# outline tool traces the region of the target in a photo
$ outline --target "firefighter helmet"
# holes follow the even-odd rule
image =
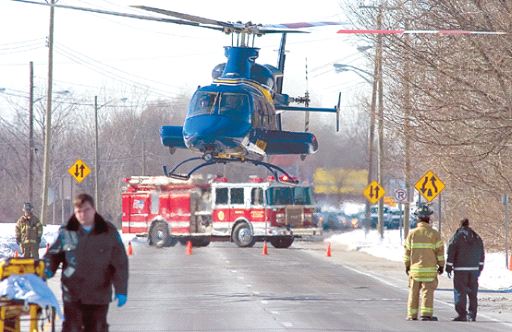
[[[428,217],[434,213],[430,208],[431,207],[427,204],[420,204],[414,213],[414,215],[418,217],[418,218],[427,217]]]
[[[32,212],[33,208],[32,204],[28,202],[26,202],[25,204],[24,202],[23,211],[28,212]]]

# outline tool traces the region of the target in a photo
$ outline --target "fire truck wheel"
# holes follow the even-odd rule
[[[294,241],[294,237],[293,236],[290,236],[286,237],[279,237],[271,238],[270,241],[273,247],[278,248],[289,248]]]
[[[237,246],[242,247],[253,247],[256,240],[249,225],[247,223],[243,222],[239,224],[234,228],[234,229],[232,237]]]
[[[152,228],[150,233],[151,239],[151,243],[155,245],[156,247],[160,248],[171,245],[171,240],[167,224],[164,222],[157,222]]]

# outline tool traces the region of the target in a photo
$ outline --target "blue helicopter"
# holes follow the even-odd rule
[[[293,98],[282,92],[286,40],[288,33],[302,33],[307,32],[299,29],[325,25],[339,25],[339,22],[296,23],[271,25],[222,21],[146,6],[132,6],[132,7],[173,17],[173,19],[123,13],[90,8],[53,4],[56,7],[179,24],[217,30],[231,35],[232,43],[224,48],[227,62],[217,65],[212,72],[213,82],[209,85],[198,88],[191,99],[183,126],[162,126],[160,132],[162,144],[170,149],[171,155],[179,148],[200,152],[201,156],[188,159],[178,164],[170,171],[164,165],[164,172],[167,176],[183,179],[187,179],[200,168],[218,163],[239,162],[247,162],[267,168],[278,179],[278,171],[291,178],[283,169],[276,165],[263,161],[266,156],[287,154],[300,155],[302,159],[318,150],[318,140],[306,127],[303,133],[282,130],[281,112],[294,111],[306,112],[307,119],[310,112],[328,112],[336,114],[336,130],[339,131],[339,111],[341,93],[338,98],[338,104],[332,108],[319,108],[309,107],[310,98],[307,91],[304,97]],[[277,66],[256,64],[260,49],[254,46],[255,38],[268,33],[282,33]],[[198,160],[203,162],[185,174],[178,173],[177,169],[185,164]],[[23,0],[13,0],[21,2],[44,5],[49,4]],[[290,103],[304,103],[305,107],[290,106]]]
[[[294,132],[282,130],[281,111],[328,112],[336,113],[336,129],[339,130],[339,96],[338,105],[332,108],[308,108],[310,99],[307,92],[305,97],[291,98],[282,92],[283,75],[285,60],[285,48],[287,32],[305,32],[293,29],[340,23],[330,22],[269,25],[259,25],[251,23],[237,23],[221,21],[145,6],[134,7],[174,17],[205,28],[219,30],[232,36],[232,45],[224,47],[227,62],[217,65],[212,72],[213,82],[209,85],[198,88],[190,102],[187,115],[183,126],[162,126],[160,134],[163,145],[169,147],[172,154],[178,148],[184,148],[201,153],[201,157],[190,158],[180,163],[169,172],[165,166],[164,173],[169,176],[188,179],[192,173],[203,167],[217,163],[238,162],[248,162],[266,167],[274,174],[276,170],[288,176],[284,170],[277,166],[263,161],[264,156],[288,154],[299,155],[303,158],[307,155],[315,153],[318,149],[318,141],[311,132]],[[253,47],[255,38],[267,33],[281,33],[282,35],[277,68],[271,65],[261,65],[256,63],[260,48]],[[186,175],[177,174],[177,169],[186,163],[197,160],[205,161],[194,168]],[[291,102],[304,103],[306,107],[290,107]]]

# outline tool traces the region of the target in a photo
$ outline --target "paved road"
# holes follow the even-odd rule
[[[261,255],[261,244],[249,249],[240,249],[229,243],[214,243],[206,248],[194,248],[192,256],[186,256],[184,246],[178,246],[159,250],[142,244],[135,245],[135,255],[130,258],[130,273],[129,300],[126,306],[120,309],[112,307],[109,316],[112,331],[358,331],[423,331],[437,329],[445,331],[506,331],[512,327],[486,317],[480,317],[477,323],[453,322],[448,321],[454,314],[453,307],[445,303],[436,303],[435,311],[441,322],[409,322],[404,320],[407,294],[400,279],[393,283],[393,275],[379,274],[365,274],[364,265],[369,263],[361,261],[364,270],[358,268],[358,257],[348,253],[344,259],[341,253],[334,251],[332,258],[325,258],[322,243],[316,245],[306,242],[296,242],[290,250],[279,250],[269,247],[269,256]],[[450,298],[449,292],[444,292],[445,298]],[[377,270],[382,266],[375,264]]]

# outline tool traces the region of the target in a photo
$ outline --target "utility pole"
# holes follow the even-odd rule
[[[411,93],[411,72],[409,54],[406,53],[404,65],[405,78],[404,83],[404,150],[405,188],[407,195],[407,199],[404,205],[404,238],[407,238],[409,232],[410,222],[409,224],[410,216],[410,203],[414,196],[413,192],[411,192],[411,164],[410,160],[411,142],[411,114],[412,110]],[[410,35],[406,34],[404,37],[406,52],[409,52],[410,39]],[[408,29],[408,22],[405,23],[405,28]]]
[[[377,170],[378,183],[383,187],[384,176],[383,172],[384,154],[384,138],[383,115],[383,95],[382,60],[382,51],[383,37],[380,33],[377,38],[376,59],[377,74],[376,79],[378,83],[378,147]],[[384,203],[382,198],[378,203],[378,231],[382,239],[383,237],[384,223]],[[379,6],[379,11],[377,17],[377,29],[381,30],[382,26],[383,6]]]
[[[146,172],[146,160],[145,143],[145,139],[143,134],[142,141],[142,174],[140,175],[145,176]]]
[[[376,106],[377,97],[379,66],[379,52],[377,47],[375,54],[374,68],[372,88],[372,94],[370,108],[370,120],[368,140],[368,165],[367,186],[374,180],[373,170],[374,166],[373,160],[374,154],[375,128]],[[371,218],[370,203],[366,200],[365,209],[365,217],[366,225],[365,229],[369,229],[371,225]],[[380,30],[382,26],[382,20],[377,19],[377,29]]]
[[[94,108],[95,130],[95,142],[94,165],[94,180],[95,184],[94,189],[94,198],[96,206],[96,210],[100,211],[99,206],[100,202],[99,202],[98,198],[99,168],[100,170],[99,158],[98,135],[98,98],[96,95],[94,98]]]
[[[34,152],[33,127],[33,121],[34,87],[34,82],[33,84],[34,76],[33,63],[34,62],[30,61],[30,87],[29,92],[30,90],[29,97],[29,157],[28,192],[28,201],[33,205],[33,174]]]
[[[48,40],[48,46],[49,50],[48,55],[48,75],[47,98],[47,105],[45,117],[45,141],[43,167],[43,189],[42,196],[41,219],[42,224],[46,226],[47,220],[47,213],[48,193],[51,159],[50,161],[51,138],[51,123],[52,101],[53,66],[53,51],[54,17],[54,8],[55,0],[51,0],[49,33]]]

